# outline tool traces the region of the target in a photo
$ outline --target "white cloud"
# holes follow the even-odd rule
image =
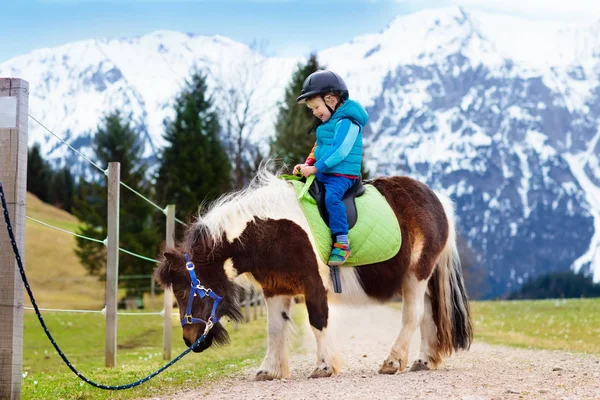
[[[552,19],[568,21],[579,21],[594,22],[600,20],[600,0],[450,0],[450,4],[472,8],[523,16],[536,19]]]

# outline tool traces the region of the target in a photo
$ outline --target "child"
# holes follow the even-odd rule
[[[316,178],[323,183],[326,189],[325,202],[329,216],[330,228],[335,240],[328,264],[333,267],[344,264],[351,253],[348,237],[348,226],[345,206],[342,199],[347,190],[360,178],[362,159],[362,130],[368,119],[368,115],[362,106],[355,101],[348,99],[348,89],[341,77],[335,73],[325,70],[319,70],[310,75],[304,82],[301,94],[297,99],[297,103],[306,103],[313,113],[321,122],[316,131],[316,143],[304,164],[299,164],[294,167],[293,173],[300,172],[305,178],[316,173]]]

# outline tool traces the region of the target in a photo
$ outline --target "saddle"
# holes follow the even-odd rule
[[[345,205],[348,225],[348,229],[351,229],[355,226],[358,219],[358,214],[355,199],[361,196],[365,193],[365,189],[360,176],[353,185],[347,191],[343,197],[342,200]],[[329,217],[325,202],[325,194],[326,190],[324,184],[316,179],[315,179],[309,189],[309,193],[315,200],[320,214],[323,220],[329,228]]]
[[[341,268],[367,265],[382,262],[390,259],[397,254],[401,246],[401,231],[397,217],[383,195],[368,181],[361,182],[357,181],[347,192],[343,200],[346,206],[350,230],[348,234],[353,254]],[[319,258],[323,263],[327,265],[334,239],[328,224],[328,220],[324,202],[324,188],[313,183],[307,186],[305,178],[291,175],[284,175],[280,176],[293,186],[300,206],[305,215],[316,244]]]

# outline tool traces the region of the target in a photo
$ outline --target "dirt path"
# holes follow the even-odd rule
[[[314,368],[315,342],[307,325],[304,330],[303,351],[291,354],[291,378],[283,381],[257,382],[252,381],[255,369],[245,371],[241,374],[200,390],[181,392],[171,397],[161,397],[161,399],[311,399],[463,399],[467,400],[492,399],[600,399],[600,357],[554,351],[528,350],[494,346],[476,342],[469,352],[461,352],[453,356],[437,371],[405,372],[391,376],[377,374],[378,369],[400,329],[400,312],[384,305],[357,309],[337,307],[331,309],[331,328],[337,331],[338,342],[345,364],[339,376],[323,379],[306,379]],[[418,353],[419,334],[415,334],[411,348],[409,366]]]

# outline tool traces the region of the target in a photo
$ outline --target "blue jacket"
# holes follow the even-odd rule
[[[313,155],[316,160],[314,165],[320,173],[360,176],[362,160],[362,131],[369,117],[364,108],[354,100],[346,100],[335,112],[329,120],[316,129],[316,147]]]

